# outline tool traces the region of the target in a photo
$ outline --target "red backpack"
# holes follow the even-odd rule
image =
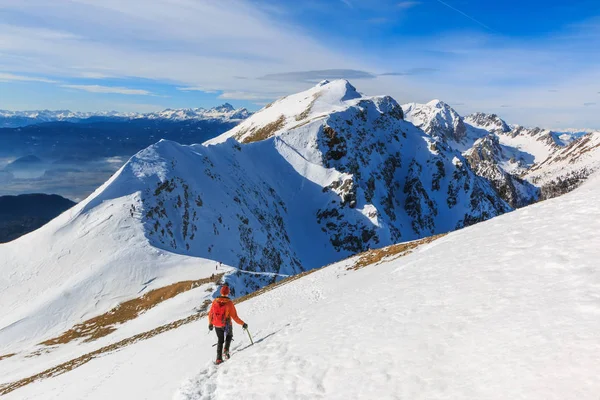
[[[213,303],[211,308],[212,320],[212,324],[216,327],[225,327],[226,325],[228,315],[227,314],[227,301],[222,302],[217,299]]]

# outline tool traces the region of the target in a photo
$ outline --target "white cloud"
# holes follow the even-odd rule
[[[420,1],[402,1],[398,3],[397,2],[397,7],[400,8],[404,9],[408,9],[416,6],[422,4]]]
[[[238,91],[231,92],[224,92],[217,97],[223,99],[248,100],[250,101],[269,100],[275,99],[283,95],[282,93],[274,94],[255,93]]]
[[[54,83],[58,82],[57,81],[44,78],[29,76],[19,75],[10,73],[6,73],[0,72],[0,81],[7,82],[13,81],[28,82]]]
[[[90,71],[117,77],[132,77],[173,83],[182,87],[230,91],[293,91],[306,87],[297,83],[260,82],[253,79],[242,80],[233,78],[239,76],[255,77],[275,73],[297,70],[319,70],[329,68],[333,65],[360,69],[362,62],[356,62],[326,47],[283,19],[280,14],[275,17],[249,2],[237,0],[218,2],[187,0],[155,0],[151,2],[143,0],[108,0],[101,2],[93,0],[57,0],[50,2],[39,0],[31,0],[26,2],[8,2],[7,15],[12,11],[33,20],[52,21],[52,26],[61,29],[35,28],[17,25],[18,19],[4,18],[0,26],[0,53],[24,56],[28,58],[3,58],[0,62],[0,69],[4,64],[13,70],[31,73],[50,73],[67,78],[81,77],[81,71]]]
[[[96,85],[61,85],[62,87],[67,88],[85,91],[93,93],[109,93],[113,94],[134,95],[152,95],[152,93],[146,90],[126,88],[124,87],[116,87]]]
[[[193,91],[200,91],[206,93],[216,93],[219,91],[212,89],[207,89],[203,87],[195,86],[191,86],[193,87],[177,87],[176,89],[180,91],[188,92]]]

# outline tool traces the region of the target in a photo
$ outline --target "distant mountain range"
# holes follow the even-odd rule
[[[235,109],[228,103],[212,108],[170,109],[159,112],[142,114],[130,113],[79,113],[68,111],[28,111],[22,112],[0,111],[0,195],[32,192],[55,193],[73,199],[83,199],[106,180],[131,156],[142,149],[162,139],[172,140],[184,144],[202,143],[234,127],[252,113],[243,108]]]
[[[60,121],[64,122],[79,123],[84,123],[115,120],[132,120],[139,119],[179,121],[196,120],[240,121],[252,114],[246,108],[235,109],[230,103],[225,103],[219,106],[208,109],[202,108],[168,109],[158,112],[145,113],[121,112],[114,111],[102,112],[81,112],[66,110],[62,110],[52,111],[48,110],[16,111],[0,110],[0,128],[14,128],[43,123]]]
[[[76,203],[57,195],[37,194],[24,194],[16,196],[0,196],[0,243],[9,242],[42,226],[76,204]]]

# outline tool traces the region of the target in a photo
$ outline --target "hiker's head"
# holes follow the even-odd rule
[[[228,296],[230,292],[228,285],[223,285],[221,288],[220,292],[222,296]]]

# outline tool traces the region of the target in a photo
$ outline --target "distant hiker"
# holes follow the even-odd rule
[[[220,292],[221,296],[215,299],[212,304],[208,316],[209,330],[213,330],[214,326],[218,338],[217,349],[217,356],[215,364],[219,364],[223,362],[223,355],[226,361],[230,356],[229,350],[233,335],[232,319],[237,323],[243,327],[243,329],[247,329],[248,325],[238,317],[235,307],[232,301],[228,296],[230,292],[229,286],[225,283],[221,288]]]

